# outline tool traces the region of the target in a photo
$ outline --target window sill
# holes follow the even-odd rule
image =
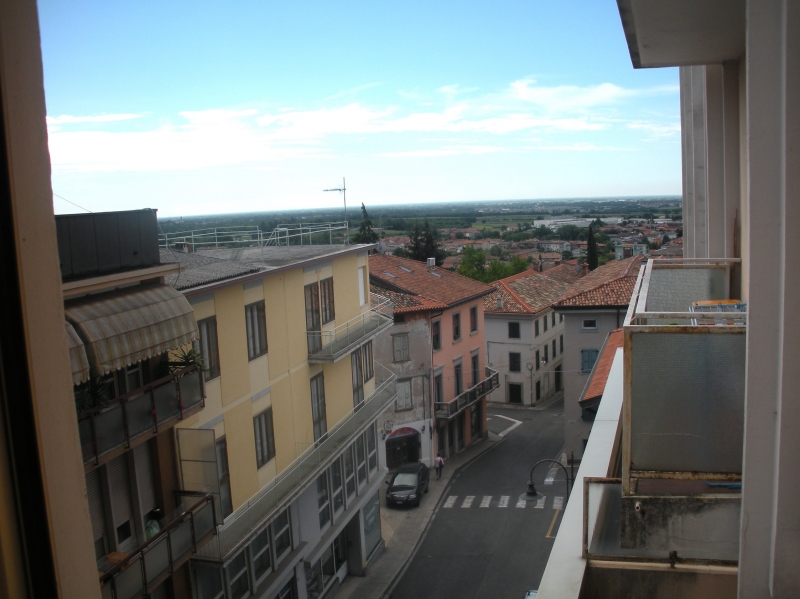
[[[395,364],[399,364],[412,361],[408,357],[407,359],[401,360],[395,360],[391,363]],[[435,349],[434,351],[436,351]]]
[[[266,351],[262,353],[255,356],[251,357],[248,358],[248,362],[252,362],[260,358],[268,355],[268,351]]]
[[[463,337],[453,338],[452,344],[456,344],[462,341],[463,339]]]
[[[269,460],[266,461],[262,464],[258,466],[257,465],[257,470],[259,470],[264,467],[270,464],[270,462],[274,461],[276,456],[272,456]]]
[[[477,334],[480,332],[477,330],[475,330],[470,332],[470,336],[472,336]]]

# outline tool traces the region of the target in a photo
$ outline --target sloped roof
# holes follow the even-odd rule
[[[426,297],[407,293],[394,291],[380,287],[376,285],[370,285],[370,291],[375,294],[385,297],[393,302],[393,313],[399,314],[426,311],[429,310],[441,310],[449,307],[445,304]]]
[[[554,304],[555,308],[568,307],[617,306],[622,307],[627,306],[630,300],[643,256],[638,255],[621,260],[612,260],[596,269],[580,279],[559,298]]]
[[[553,302],[563,295],[565,291],[579,279],[579,275],[572,266],[561,265],[542,272],[529,270],[492,283],[497,291],[484,298],[484,311],[490,313],[523,313],[534,314],[551,306]],[[503,307],[499,308],[497,304],[498,295],[503,298]]]
[[[448,307],[489,293],[493,290],[490,286],[439,267],[429,267],[423,262],[392,256],[375,254],[368,257],[371,282],[382,288],[417,296],[422,296],[440,303]]]
[[[591,377],[579,403],[589,402],[593,400],[601,398],[605,389],[612,364],[617,350],[623,346],[623,329],[619,328],[611,332],[608,336],[601,354],[599,355]]]

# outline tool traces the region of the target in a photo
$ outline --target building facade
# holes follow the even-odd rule
[[[496,291],[484,297],[484,307],[488,365],[499,372],[500,387],[489,395],[488,400],[492,402],[531,406],[561,395],[563,388],[564,318],[553,310],[552,305],[580,276],[572,266],[561,265],[543,272],[528,271],[491,283]]]
[[[425,325],[417,321],[425,318],[430,334],[429,398],[432,403],[432,423],[422,426],[433,427],[432,448],[436,455],[450,456],[486,436],[486,395],[499,384],[496,371],[486,367],[483,297],[492,291],[491,287],[432,265],[395,257],[375,255],[369,257],[371,283],[376,287],[408,297],[407,303],[420,302],[425,309],[420,311],[421,316],[411,316],[408,323],[397,322],[399,336],[412,327],[423,333]],[[407,367],[416,370],[418,364],[425,364],[426,358],[421,354],[418,358],[409,351],[407,365],[398,364],[401,360],[392,364],[402,373]],[[429,350],[420,340],[415,346],[408,346],[422,353]]]
[[[553,304],[553,309],[564,317],[564,332],[565,344],[563,361],[564,385],[565,451],[577,460],[582,459],[592,426],[592,420],[579,404],[580,397],[608,334],[622,325],[637,275],[642,257],[635,256],[624,260],[611,261],[584,276]]]

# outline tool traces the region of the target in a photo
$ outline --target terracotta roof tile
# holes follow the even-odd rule
[[[484,311],[491,313],[524,313],[535,314],[547,308],[567,290],[580,277],[571,266],[561,265],[543,272],[535,271],[526,271],[492,283],[496,290],[494,294],[484,297]],[[503,298],[503,307],[499,308],[497,304],[498,295]]]
[[[448,306],[441,302],[422,296],[414,295],[407,293],[394,291],[373,285],[370,285],[370,291],[391,300],[393,304],[393,311],[397,314],[446,309]]]
[[[585,390],[580,402],[587,402],[602,397],[608,378],[613,361],[616,354],[616,350],[623,346],[623,329],[620,328],[613,331],[608,335],[602,352],[598,358],[590,380]]]
[[[485,284],[438,267],[430,268],[423,262],[392,256],[374,254],[369,257],[370,282],[382,288],[417,296],[422,296],[448,306],[490,293],[493,289]]]
[[[554,307],[607,306],[627,306],[630,300],[643,256],[639,255],[621,260],[612,260],[581,278],[555,302]]]

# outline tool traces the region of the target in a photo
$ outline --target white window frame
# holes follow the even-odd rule
[[[582,319],[582,330],[595,331],[598,329],[597,319]],[[592,323],[594,324],[587,325],[587,323]]]
[[[248,360],[251,361],[268,353],[265,310],[265,301],[261,300],[245,306],[246,332],[248,351]]]
[[[271,407],[265,410],[254,417],[254,428],[257,464],[257,469],[259,469],[275,458],[274,427],[272,409]]]

